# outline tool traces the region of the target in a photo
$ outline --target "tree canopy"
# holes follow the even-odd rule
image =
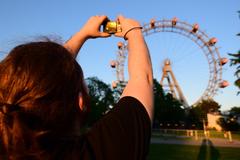
[[[113,92],[111,89],[110,85],[108,85],[96,77],[90,77],[86,79],[87,85],[89,91],[90,101],[90,105],[91,107],[87,122],[88,124],[86,125],[90,126],[102,117],[105,113],[109,111],[114,104],[114,101]]]
[[[213,100],[205,100],[193,107],[193,106],[188,108],[184,108],[180,101],[174,98],[171,93],[165,93],[162,87],[158,81],[154,78],[154,104],[155,108],[154,115],[153,127],[156,128],[192,128],[192,127],[200,129],[202,128],[203,119],[207,122],[207,113],[214,112],[219,112],[220,107],[221,107],[218,103]],[[91,127],[94,123],[104,116],[107,112],[111,110],[115,103],[119,100],[122,90],[121,88],[115,88],[114,90],[107,84],[102,81],[96,77],[91,77],[86,79],[86,83],[89,90],[90,99],[90,103],[91,109],[87,121],[87,127]],[[239,108],[232,108],[232,112],[236,112],[239,113]]]
[[[230,62],[230,66],[236,66],[236,72],[234,74],[237,78],[234,83],[239,89],[240,91],[240,50],[236,53],[229,53],[229,55],[233,58],[230,58],[231,64]],[[240,17],[240,11],[238,11],[239,15],[239,19]],[[238,94],[239,96],[240,92],[239,90],[237,94]],[[238,33],[237,36],[240,36],[240,33]]]
[[[160,85],[156,79],[154,79],[154,104],[155,108],[154,117],[154,127],[159,127],[161,124],[164,128],[164,125],[175,124],[179,124],[185,120],[185,112],[183,108],[182,109],[182,104],[169,93],[164,93],[162,86]],[[170,126],[169,126],[167,127],[172,127]]]

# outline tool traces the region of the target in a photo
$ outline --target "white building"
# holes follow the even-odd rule
[[[224,117],[218,113],[209,113],[207,114],[208,126],[206,126],[210,129],[214,129],[214,127],[217,131],[221,131],[222,129],[222,128],[217,122],[219,119],[220,118]]]

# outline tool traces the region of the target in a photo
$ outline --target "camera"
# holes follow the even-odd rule
[[[103,24],[103,32],[109,33],[110,34],[114,34],[122,31],[121,26],[119,22],[107,20],[107,22],[106,20]]]

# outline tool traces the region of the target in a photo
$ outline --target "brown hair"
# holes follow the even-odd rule
[[[53,42],[34,42],[26,44],[20,45],[14,48],[4,60],[0,64],[0,143],[2,141],[7,159],[29,159],[26,157],[36,157],[30,159],[42,159],[46,158],[48,145],[45,145],[45,139],[50,140],[66,136],[71,136],[76,130],[76,123],[82,120],[83,112],[79,109],[78,102],[79,94],[83,95],[85,106],[87,106],[88,98],[86,88],[84,84],[83,73],[81,67],[65,48],[60,45]]]

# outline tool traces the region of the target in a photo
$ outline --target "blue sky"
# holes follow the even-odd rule
[[[214,37],[218,38],[217,46],[222,57],[228,57],[227,53],[232,52],[237,52],[240,48],[240,38],[235,35],[240,32],[240,20],[237,13],[240,8],[240,0],[200,0],[196,1],[188,0],[150,0],[146,1],[134,0],[129,1],[97,0],[82,1],[78,0],[23,0],[19,1],[15,0],[1,0],[0,5],[0,59],[2,59],[11,48],[18,44],[33,40],[35,38],[42,35],[47,36],[60,37],[65,41],[73,34],[80,29],[90,16],[97,15],[106,15],[113,20],[120,14],[138,20],[141,24],[148,23],[153,17],[157,20],[166,19],[170,19],[177,16],[181,21],[185,21],[191,24],[198,23],[201,30],[205,31],[209,37]],[[173,64],[173,71],[176,76],[185,95],[189,102],[192,103],[200,97],[207,86],[208,80],[208,65],[204,56],[194,43],[177,35],[173,35],[157,33],[146,38],[150,50],[153,63],[154,76],[160,81],[161,75],[161,71],[162,61],[170,56]],[[117,47],[116,43],[123,40],[112,36],[111,38],[105,39],[88,40],[83,47],[80,54],[77,58],[85,73],[85,77],[96,76],[109,84],[116,79],[115,72],[109,66],[109,61],[116,58]],[[234,106],[240,106],[240,97],[236,95],[237,89],[233,84],[235,67],[230,67],[228,63],[223,69],[223,79],[229,80],[230,86],[220,90],[214,98],[218,103],[222,105],[222,110],[226,110]],[[162,50],[160,46],[166,46],[169,50]]]

